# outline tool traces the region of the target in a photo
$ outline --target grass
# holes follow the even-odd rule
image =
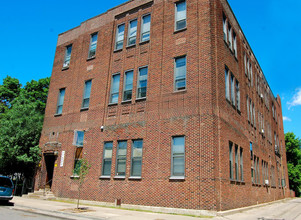
[[[171,213],[159,212],[148,210],[139,209],[135,208],[128,208],[115,206],[105,205],[92,204],[84,203],[80,203],[80,205],[92,206],[97,207],[110,208],[123,210],[134,211],[145,212],[152,213],[165,214],[176,215],[192,217],[201,218],[213,218],[214,216],[197,215],[189,214],[185,214]],[[76,204],[76,201],[61,199],[52,200],[52,201],[63,202],[63,203]]]

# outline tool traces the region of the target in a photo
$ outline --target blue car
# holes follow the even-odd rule
[[[8,177],[4,176],[0,176],[0,200],[8,201],[12,199],[13,197],[14,190],[14,186],[12,180]]]

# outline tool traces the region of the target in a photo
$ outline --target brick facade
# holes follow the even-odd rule
[[[84,22],[80,26],[59,35],[54,62],[42,134],[40,142],[43,155],[36,177],[35,189],[43,188],[48,180],[45,157],[57,153],[51,189],[57,197],[76,198],[78,181],[72,177],[76,148],[73,144],[75,130],[85,131],[83,147],[83,157],[89,161],[91,168],[83,188],[82,199],[112,202],[116,199],[121,199],[122,203],[142,205],[207,210],[226,210],[275,200],[290,196],[289,191],[280,96],[274,97],[261,71],[258,63],[226,0],[186,0],[187,24],[185,29],[175,32],[175,0],[132,0]],[[185,178],[171,178],[172,140],[176,136],[185,136]],[[229,155],[229,142],[233,143],[233,157],[235,161],[235,146],[243,150],[243,180],[230,180]],[[225,66],[240,84],[240,110],[225,98]],[[143,139],[141,178],[130,178],[131,168],[132,140]],[[255,108],[256,122],[258,123],[258,111],[264,115],[264,124],[271,124],[272,142],[268,140],[266,132],[248,121],[246,96],[251,98]],[[186,56],[186,86],[184,90],[175,91],[174,79],[175,57]],[[116,168],[117,142],[127,139],[126,170],[125,178],[115,178]],[[147,94],[145,99],[136,99],[138,69],[144,66],[148,66],[147,85]],[[111,174],[109,178],[101,178],[103,165],[104,145],[108,141],[113,141]],[[223,16],[236,34],[237,44],[237,58],[223,37]],[[133,69],[133,98],[127,102],[122,102],[125,71]],[[114,73],[120,73],[120,82],[118,103],[110,105],[111,80]],[[142,15],[151,14],[150,40],[140,43]],[[130,47],[126,46],[129,20],[137,18],[137,43]],[[125,38],[122,50],[114,51],[117,25],[125,23]],[[259,158],[260,183],[252,183],[251,167],[254,166],[254,156],[251,161],[250,142],[252,142],[253,154]],[[92,80],[89,109],[82,109],[84,86],[86,80]],[[94,59],[87,59],[91,35],[97,32],[98,36],[96,53]],[[253,84],[245,74],[244,59],[245,53],[250,57],[253,73]],[[62,114],[56,114],[59,91],[65,87],[65,93]],[[72,45],[70,64],[68,68],[62,69],[65,56],[66,46]],[[268,185],[263,185],[262,174],[262,160],[268,162]],[[266,106],[257,85],[257,75],[260,79],[260,88],[267,93],[268,106]],[[274,131],[279,136],[280,154],[275,154]],[[271,166],[274,166],[275,187],[271,183]],[[272,102],[276,109],[277,123],[272,114]],[[283,187],[277,182],[279,178],[284,179],[287,185]],[[63,151],[65,152],[63,164],[61,164]]]

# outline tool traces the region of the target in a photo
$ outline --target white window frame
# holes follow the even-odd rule
[[[140,179],[142,175],[142,167],[143,163],[142,165],[143,157],[143,139],[134,139],[136,140],[132,140],[131,155],[131,161],[130,176],[132,178],[138,178]],[[133,156],[134,150],[134,142],[136,141],[142,141],[142,150],[141,155],[142,153],[141,157],[135,157]],[[141,169],[139,177],[138,175],[133,175],[133,162],[136,158],[136,160],[139,159],[140,159],[141,163]]]
[[[142,66],[138,68],[137,79],[137,88],[136,95],[136,99],[145,99],[147,94],[147,89],[148,73],[148,66],[146,65],[147,66]],[[147,69],[146,82],[146,87],[142,87],[138,86],[140,85],[140,70],[143,69],[145,68]],[[139,97],[139,89],[141,89],[142,88],[146,88],[145,96],[141,97],[143,96]]]
[[[65,47],[65,54],[64,59],[63,68],[69,68],[71,59],[72,50],[72,44],[68,45]],[[71,48],[70,50],[70,54],[68,56],[68,48]]]
[[[228,20],[224,13],[223,14],[223,38],[226,43],[228,43],[228,27],[227,29],[228,23],[227,25],[228,21]]]
[[[102,175],[100,176],[105,177],[110,177],[112,173],[112,159],[114,146],[113,145],[113,141],[106,141],[108,142],[104,142],[103,151],[102,167]],[[106,148],[106,144],[111,144],[112,150],[111,150],[112,152],[111,157],[106,157],[106,150],[109,148]],[[110,172],[111,173],[107,174],[104,173],[106,161],[110,161]]]
[[[134,75],[134,70],[132,69],[125,71],[124,76],[123,91],[122,98],[123,102],[131,101],[132,99],[133,91]],[[130,90],[125,90],[126,88],[128,77],[127,79],[127,74],[129,73],[132,72],[132,85]],[[127,92],[130,91],[131,93],[131,99],[124,99],[126,98],[125,93],[126,92]]]
[[[186,146],[185,148],[186,142],[186,137],[184,135],[181,135],[177,136],[173,136],[171,140],[171,174],[170,178],[173,179],[181,179],[185,178],[185,174],[186,162],[185,158]],[[184,167],[183,175],[178,175],[174,174],[174,158],[181,158],[179,157],[183,158],[184,162]],[[184,152],[182,153],[174,154],[173,150],[174,146],[173,144],[174,138],[183,138],[184,140],[184,144],[183,149],[184,147]]]
[[[96,52],[98,39],[98,32],[94,32],[96,33],[92,33],[90,36],[90,42],[88,55],[88,59],[90,58],[94,58],[96,56]],[[93,40],[93,36],[95,36],[96,34],[96,40],[95,42],[91,41]],[[92,53],[94,50],[94,55],[91,55],[91,51]],[[93,48],[95,45],[95,49],[92,50],[92,46]]]
[[[109,104],[113,104],[118,103],[119,98],[120,82],[120,78],[121,74],[119,72],[117,73],[112,74],[111,81],[111,87],[110,91]],[[118,94],[117,98],[117,102],[112,102],[113,88],[114,76],[117,76],[115,75],[119,75],[118,91],[118,93],[114,93],[114,94]]]
[[[138,19],[137,18],[130,20],[128,23],[128,29],[127,40],[127,44],[128,48],[130,46],[136,45],[137,41],[137,37],[138,25]],[[136,21],[136,34],[134,36],[130,36],[131,32],[130,34],[131,30],[131,23],[133,22]],[[131,38],[135,39],[135,42],[134,43],[130,43],[131,39]]]
[[[149,13],[146,14],[141,17],[141,27],[140,38],[140,42],[146,42],[150,40],[150,36],[151,22],[151,14]],[[145,31],[144,28],[144,21],[143,19],[148,16],[149,16],[150,16],[150,26],[148,31]],[[148,39],[144,40],[143,41],[143,36],[146,35],[148,34],[149,34],[149,35]]]
[[[88,109],[90,104],[91,93],[92,87],[92,79],[88,79],[90,80],[86,80],[84,85],[84,89],[83,96],[82,104],[81,108],[84,109]],[[86,88],[87,88],[87,84],[89,81],[91,85],[90,86],[90,91],[91,92],[87,93]],[[88,100],[88,106],[84,106],[85,102],[85,100]]]
[[[117,25],[116,30],[115,42],[114,49],[115,51],[122,50],[124,45],[125,29],[125,23],[120,23],[122,24]],[[118,41],[118,37],[119,31],[118,31],[120,26],[124,26],[123,37],[123,39]],[[121,48],[117,48],[119,42],[122,42],[122,44]]]
[[[118,141],[117,144],[116,160],[116,166],[115,170],[116,168],[115,174],[116,172],[115,176],[120,177],[125,177],[126,173],[127,157],[127,148],[128,148],[127,144],[128,144],[127,140],[120,140],[122,141]],[[125,167],[124,174],[119,174],[118,171],[118,165],[120,160],[125,160]],[[126,155],[119,155],[120,146],[120,142],[121,144],[122,142],[126,143],[125,154]]]
[[[179,91],[188,89],[187,88],[187,56],[185,55],[183,56],[175,57],[174,60],[174,91]],[[177,71],[176,62],[177,59],[182,59],[180,58],[185,58],[185,77],[179,78],[181,79],[176,79],[176,75]],[[177,81],[182,80],[184,79],[185,81],[185,87],[179,87],[178,89],[177,85]]]
[[[66,88],[62,88],[60,89],[59,90],[57,103],[56,114],[60,115],[61,114],[62,114],[63,109],[64,99],[66,92]],[[64,96],[61,101],[62,91],[64,91]],[[60,106],[61,108],[60,112],[59,113]],[[62,104],[61,102],[62,100]]]
[[[183,30],[187,28],[187,4],[186,0],[180,0],[182,1],[175,2],[175,31]],[[185,18],[184,18],[180,20],[178,20],[177,16],[178,14],[177,5],[182,3],[185,3]],[[185,21],[185,27],[179,28],[177,28],[177,24],[180,22],[183,22],[181,21]]]

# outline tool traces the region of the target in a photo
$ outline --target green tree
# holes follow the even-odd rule
[[[298,196],[299,198],[301,191],[301,148],[300,150],[301,144],[301,140],[295,136],[294,132],[289,132],[285,134],[286,153],[287,159],[288,172],[290,188],[295,191],[297,197]]]
[[[38,81],[31,80],[23,89],[19,81],[8,76],[0,86],[1,100],[6,106],[6,110],[2,112],[0,119],[0,169],[2,174],[11,175],[15,173],[21,173],[25,178],[33,176],[36,165],[40,160],[40,154],[39,141],[43,124],[45,104],[46,103],[49,84],[49,78],[42,79]]]
[[[7,76],[8,77],[4,78],[3,83],[4,84],[0,85],[0,114],[5,112],[7,109],[11,107],[11,102],[17,97],[18,97],[21,91],[21,85],[18,79]]]
[[[77,209],[79,209],[80,191],[81,193],[82,186],[88,173],[91,166],[88,162],[87,159],[83,158],[81,159],[80,159],[78,163],[79,163],[79,166],[76,167],[77,171],[75,171],[79,174],[78,175],[79,180],[78,178],[79,183],[78,190],[78,194]]]

